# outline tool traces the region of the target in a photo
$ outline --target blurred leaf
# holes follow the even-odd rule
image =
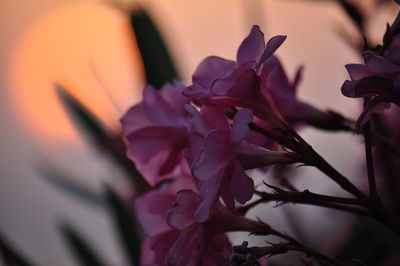
[[[68,225],[61,226],[62,233],[69,247],[78,260],[81,266],[106,266],[99,257],[93,250],[86,241],[82,239],[77,232]]]
[[[341,6],[348,16],[363,33],[365,21],[364,15],[359,8],[352,3],[347,0],[337,0],[337,1]]]
[[[0,257],[4,263],[5,266],[31,266],[35,265],[28,261],[25,257],[21,255],[19,251],[18,251],[8,243],[5,239],[1,233],[0,235]]]
[[[72,121],[74,121],[77,128],[80,129],[83,134],[89,137],[88,139],[100,150],[110,155],[116,163],[118,163],[127,173],[129,180],[138,193],[139,195],[150,189],[150,185],[146,182],[142,176],[137,170],[133,162],[128,159],[126,155],[126,149],[121,135],[111,134],[97,117],[77,99],[59,84],[56,84],[57,93],[68,114]]]
[[[66,175],[55,169],[50,167],[40,167],[38,171],[41,177],[43,177],[45,181],[52,185],[58,189],[70,195],[80,199],[94,206],[99,207],[104,207],[104,200],[98,195],[89,189],[85,188],[82,184],[80,184],[72,180],[76,179]]]
[[[99,119],[90,111],[78,100],[64,88],[60,84],[55,84],[56,91],[69,116],[73,122],[75,122],[76,127],[81,130],[81,132],[88,136],[90,141],[94,142],[99,148],[103,149],[105,145],[109,142],[110,136],[105,127]]]
[[[173,81],[173,80],[178,78],[175,68],[166,46],[159,32],[148,14],[146,14],[144,10],[137,10],[131,16],[131,24],[135,33],[138,47],[140,51],[146,75],[147,83],[159,89],[164,83]]]
[[[119,236],[121,244],[125,251],[126,256],[132,266],[139,265],[140,261],[140,251],[143,238],[143,234],[140,228],[136,218],[134,214],[133,208],[129,208],[124,201],[121,200],[119,196],[115,193],[113,189],[106,185],[105,190],[105,195],[106,199],[110,206],[110,210],[114,221],[115,227]]]

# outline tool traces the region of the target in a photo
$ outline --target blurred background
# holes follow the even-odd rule
[[[84,104],[109,128],[118,132],[120,117],[129,107],[140,100],[145,80],[145,74],[129,16],[139,5],[150,15],[164,39],[180,77],[188,84],[197,65],[205,56],[214,55],[234,59],[238,46],[253,24],[260,25],[267,38],[279,34],[288,35],[287,40],[277,52],[291,78],[299,65],[305,65],[304,78],[299,89],[299,97],[323,109],[331,109],[354,119],[359,113],[359,104],[341,95],[340,86],[347,76],[344,64],[361,61],[358,53],[341,36],[345,33],[351,36],[356,34],[356,28],[335,1],[287,0],[204,0],[200,1],[172,0],[65,1],[61,0],[1,0],[0,5],[0,191],[0,233],[14,246],[38,265],[51,265],[64,266],[77,265],[62,239],[59,230],[60,225],[67,222],[77,228],[102,254],[111,265],[126,265],[106,211],[99,207],[84,203],[57,190],[40,174],[43,166],[57,169],[95,194],[100,194],[104,183],[110,183],[124,191],[123,171],[84,139],[71,122],[59,100],[54,88],[55,82],[59,83]],[[254,211],[266,221],[290,233],[299,226],[307,237],[303,240],[325,251],[334,250],[333,241],[325,242],[327,238],[343,241],[353,217],[344,213],[303,206],[294,208],[287,206],[281,210],[271,208]],[[347,134],[333,134],[307,129],[300,133],[338,169],[361,186],[363,182],[357,178],[362,170],[362,142],[358,137]],[[378,9],[372,1],[363,0],[362,7],[367,14],[374,14],[368,22],[369,33],[372,40],[379,42],[387,22],[391,22],[397,11],[391,4]],[[295,182],[301,188],[308,188],[315,192],[341,195],[342,191],[311,168],[301,168]],[[283,222],[289,217],[295,217],[295,224]],[[236,234],[233,239],[244,235]]]

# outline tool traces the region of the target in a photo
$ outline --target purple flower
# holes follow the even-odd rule
[[[196,179],[199,192],[203,200],[196,211],[195,216],[197,220],[202,222],[208,220],[213,208],[221,195],[227,207],[234,211],[235,210],[234,201],[241,203],[246,203],[252,197],[254,186],[252,179],[245,174],[244,170],[265,166],[275,163],[280,163],[287,162],[289,159],[286,152],[272,151],[250,143],[246,139],[248,135],[249,131],[248,123],[252,121],[253,115],[249,109],[242,109],[235,116],[231,128],[223,111],[215,107],[204,104],[201,109],[201,114],[193,107],[188,105],[186,108],[191,114],[191,120],[189,137],[190,141],[189,147],[185,152],[185,156],[189,162],[192,174]]]
[[[266,229],[262,223],[256,222],[243,217],[235,216],[221,204],[217,204],[210,218],[207,222],[200,223],[195,219],[194,214],[199,204],[201,204],[201,198],[194,192],[190,190],[182,190],[176,195],[167,193],[162,191],[154,190],[143,196],[136,204],[140,224],[145,226],[146,232],[150,237],[145,242],[142,247],[142,258],[141,265],[173,265],[177,266],[194,265],[204,266],[213,265],[225,265],[228,261],[231,250],[231,245],[224,232],[237,231],[261,232]]]
[[[192,77],[193,84],[184,90],[183,94],[189,97],[197,104],[210,104],[228,107],[236,106],[252,109],[255,115],[275,127],[276,111],[289,123],[304,122],[320,128],[327,129],[340,128],[342,121],[336,116],[331,113],[325,113],[304,102],[298,100],[296,96],[296,89],[301,79],[302,66],[297,72],[293,81],[289,80],[279,60],[273,54],[282,44],[287,36],[273,36],[265,45],[264,35],[257,26],[253,26],[252,30],[239,47],[237,54],[236,62],[213,56],[208,57],[200,63]]]
[[[358,119],[356,127],[358,131],[363,124],[368,121],[373,112],[383,108],[387,108],[390,102],[400,106],[400,65],[396,63],[398,52],[389,49],[388,54],[390,56],[381,56],[372,51],[367,51],[363,53],[365,64],[350,64],[346,66],[352,80],[346,80],[342,86],[342,92],[345,96],[355,98],[364,97],[368,99],[362,113]]]
[[[184,105],[188,103],[189,99],[181,95],[184,86],[176,81],[174,84],[166,84],[159,91],[150,86],[145,87],[143,94],[143,101],[129,109],[126,114],[122,117],[121,122],[123,128],[127,150],[127,155],[136,165],[138,169],[149,183],[153,185],[166,178],[177,173],[182,173],[178,170],[185,168],[185,163],[182,159],[182,151],[187,143],[187,129],[185,125],[187,114],[184,109]]]

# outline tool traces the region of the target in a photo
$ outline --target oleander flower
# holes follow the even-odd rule
[[[231,245],[225,233],[232,231],[247,231],[257,233],[267,233],[268,227],[265,227],[262,223],[250,220],[244,217],[236,216],[219,203],[213,211],[211,218],[206,222],[201,223],[196,220],[194,216],[194,212],[202,200],[196,193],[190,190],[182,190],[176,195],[154,190],[143,196],[140,202],[135,203],[138,207],[137,212],[140,223],[147,228],[146,233],[150,236],[144,243],[142,247],[142,258],[141,265],[172,265],[176,266],[197,265],[201,266],[216,265],[224,265],[228,262],[231,251]],[[151,223],[150,227],[147,223]]]
[[[187,105],[186,107],[191,116],[191,121],[189,135],[190,145],[185,154],[191,168],[191,171],[196,180],[197,185],[202,201],[195,213],[196,219],[201,222],[208,220],[211,213],[220,196],[221,196],[227,207],[233,211],[235,210],[234,200],[242,204],[250,200],[253,194],[254,187],[253,180],[245,174],[244,170],[261,167],[276,163],[284,163],[291,160],[286,152],[269,150],[259,146],[249,143],[246,139],[249,133],[248,123],[252,121],[253,115],[250,109],[242,109],[237,112],[235,116],[231,128],[223,111],[214,106],[204,104],[201,109],[201,114],[194,107]]]
[[[280,123],[276,123],[276,110],[288,122],[292,124],[299,123],[306,123],[322,129],[342,129],[342,118],[331,112],[324,112],[296,98],[296,89],[301,79],[302,67],[299,68],[293,81],[289,80],[279,60],[272,54],[285,42],[286,36],[274,36],[265,45],[264,35],[257,26],[253,26],[252,30],[239,47],[236,58],[236,62],[213,56],[208,57],[200,63],[192,77],[192,85],[184,90],[183,94],[189,97],[197,104],[210,104],[228,107],[242,107],[252,109],[256,116],[266,121],[273,127],[279,127]]]
[[[143,93],[143,100],[138,104],[129,109],[126,114],[122,117],[121,122],[127,148],[127,156],[135,163],[137,168],[151,185],[155,185],[160,181],[172,175],[177,174],[176,171],[180,174],[180,170],[185,169],[185,164],[181,153],[187,142],[187,129],[185,125],[185,121],[187,114],[184,109],[184,105],[188,103],[189,99],[180,94],[184,88],[182,84],[175,82],[172,84],[167,84],[162,87],[161,90],[157,90],[150,86],[145,87]]]
[[[253,26],[252,30],[239,47],[237,54],[236,62],[213,56],[208,57],[201,62],[193,75],[193,85],[184,90],[184,95],[188,96],[198,103],[208,103],[226,106],[239,106],[253,109],[254,113],[261,118],[271,115],[271,108],[269,102],[262,93],[260,89],[260,74],[263,64],[279,47],[287,37],[285,36],[276,36],[270,39],[265,46],[264,36],[258,26]]]
[[[365,64],[350,64],[346,66],[352,80],[346,80],[341,89],[343,94],[348,97],[357,98],[363,97],[367,99],[364,109],[358,119],[356,128],[359,132],[361,126],[370,119],[371,114],[375,111],[378,111],[389,106],[389,103],[393,103],[400,106],[400,65],[396,63],[398,54],[392,50],[388,50],[391,52],[386,56],[381,56],[372,51],[367,51],[363,53]]]

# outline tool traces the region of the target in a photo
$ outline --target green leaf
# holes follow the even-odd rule
[[[129,208],[124,201],[121,200],[119,196],[115,193],[113,189],[106,185],[105,189],[105,193],[106,201],[109,203],[110,209],[116,230],[123,248],[125,252],[127,258],[132,266],[139,265],[140,261],[140,252],[141,246],[143,239],[143,234],[140,228],[133,210],[133,208]]]
[[[33,264],[27,260],[24,256],[6,241],[2,234],[0,234],[0,257],[4,263],[4,265],[11,266],[32,266],[35,264]]]
[[[81,266],[105,266],[108,265],[103,262],[86,241],[82,239],[80,235],[73,229],[69,225],[65,225],[60,228],[69,247],[79,262]]]
[[[131,24],[135,33],[138,47],[141,55],[146,75],[147,83],[159,89],[164,83],[173,81],[173,80],[178,78],[173,62],[165,44],[160,34],[152,20],[148,14],[146,14],[144,10],[138,10],[131,15]]]
[[[60,190],[65,193],[80,199],[87,203],[91,204],[92,206],[99,207],[104,207],[104,202],[103,198],[89,189],[80,184],[75,181],[77,179],[66,175],[55,169],[50,167],[39,167],[38,170],[40,176],[49,184]]]

